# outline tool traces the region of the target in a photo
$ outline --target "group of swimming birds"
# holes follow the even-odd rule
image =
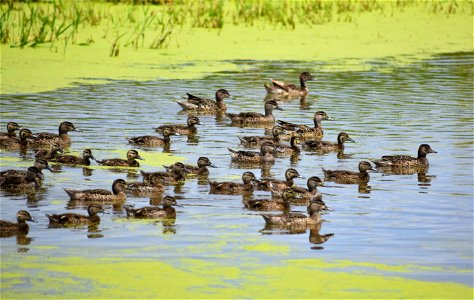
[[[271,128],[271,135],[238,137],[242,146],[252,148],[260,148],[260,152],[229,149],[232,162],[254,166],[274,163],[275,157],[293,155],[301,153],[300,142],[304,150],[312,150],[320,152],[343,151],[345,142],[354,142],[345,131],[339,134],[335,143],[322,140],[323,132],[321,121],[330,119],[324,111],[318,111],[313,115],[314,126],[302,125],[274,119],[273,110],[283,110],[278,101],[308,96],[307,81],[314,80],[309,72],[302,72],[300,76],[300,86],[279,81],[273,80],[271,84],[265,84],[269,100],[264,102],[264,114],[253,112],[244,112],[237,114],[225,113],[235,126],[254,126]],[[29,129],[22,128],[15,122],[7,123],[7,133],[0,133],[0,148],[11,150],[30,148],[36,151],[34,165],[25,170],[7,170],[0,172],[0,188],[5,190],[34,191],[40,187],[44,179],[43,169],[52,170],[49,163],[77,166],[89,166],[92,160],[103,166],[138,168],[142,159],[137,150],[129,150],[125,159],[117,158],[96,160],[90,149],[84,149],[81,157],[63,154],[63,149],[71,147],[70,131],[80,131],[70,122],[66,121],[59,124],[59,134],[42,132],[33,134]],[[252,172],[243,172],[242,183],[209,181],[210,193],[217,194],[240,195],[250,194],[255,190],[271,191],[273,197],[269,200],[245,199],[244,206],[249,209],[267,211],[284,211],[279,214],[261,214],[267,225],[287,228],[312,226],[321,222],[320,211],[331,210],[324,202],[317,188],[324,185],[322,180],[316,176],[312,176],[307,179],[307,188],[295,186],[294,178],[303,178],[295,168],[286,169],[284,180],[272,179],[264,179],[258,180]],[[152,172],[141,171],[143,182],[127,182],[122,179],[116,179],[112,185],[112,190],[98,189],[79,190],[65,189],[71,200],[87,206],[88,215],[69,213],[47,215],[51,224],[57,227],[65,227],[100,223],[100,218],[97,213],[104,212],[103,204],[125,203],[126,195],[154,195],[164,193],[166,185],[182,184],[188,176],[195,176],[208,179],[209,172],[208,167],[215,167],[207,157],[199,157],[196,165],[187,165],[180,162],[165,167],[165,171]],[[189,113],[186,125],[163,125],[155,128],[163,137],[150,135],[127,138],[129,143],[136,146],[159,147],[169,145],[171,135],[192,135],[197,133],[196,125],[202,124],[196,114],[212,114],[226,112],[227,107],[223,99],[231,97],[226,89],[218,89],[215,95],[215,100],[202,98],[188,94],[184,101],[177,101],[181,108]],[[402,155],[388,155],[373,161],[377,168],[387,169],[396,174],[405,174],[411,170],[428,169],[427,153],[436,153],[428,144],[421,144],[419,148],[417,157]],[[162,200],[162,206],[149,206],[138,208],[128,205],[123,205],[128,217],[166,219],[176,219],[176,212],[173,206],[179,206],[174,197],[166,195]],[[368,171],[375,170],[370,161],[360,161],[359,172],[343,170],[322,170],[327,181],[333,181],[342,184],[367,184],[370,178]],[[20,210],[17,214],[17,222],[0,221],[1,236],[28,233],[29,228],[25,221],[35,221],[27,210]],[[290,205],[306,205],[308,214],[290,212]],[[289,145],[282,142],[289,139]]]

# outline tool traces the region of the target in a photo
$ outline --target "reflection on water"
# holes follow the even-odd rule
[[[180,260],[183,248],[192,257],[219,259],[224,252],[231,255],[236,266],[249,256],[269,260],[265,253],[248,252],[230,247],[205,248],[202,252],[195,244],[217,244],[237,234],[240,245],[253,245],[255,240],[288,246],[290,252],[281,256],[313,259],[316,252],[329,260],[346,260],[394,265],[409,264],[440,268],[442,271],[421,271],[403,276],[472,284],[472,274],[455,270],[472,268],[473,221],[472,190],[473,171],[472,138],[473,115],[472,54],[444,55],[402,66],[392,65],[390,59],[367,62],[367,71],[346,71],[343,63],[287,62],[239,62],[246,71],[216,74],[203,79],[147,82],[118,81],[107,85],[79,87],[38,94],[2,95],[1,127],[8,121],[15,121],[34,132],[46,131],[55,132],[59,123],[67,119],[84,131],[71,133],[72,149],[76,153],[90,147],[97,158],[116,157],[116,152],[134,149],[124,137],[156,134],[152,128],[167,123],[185,124],[188,115],[174,101],[187,92],[206,95],[225,87],[234,97],[226,100],[229,112],[249,111],[262,113],[266,78],[293,78],[301,70],[309,70],[319,81],[307,83],[311,92],[306,99],[281,100],[284,111],[275,111],[276,118],[300,124],[312,125],[313,114],[322,109],[335,120],[324,123],[324,140],[334,141],[342,130],[358,141],[346,146],[344,152],[304,151],[294,157],[277,157],[275,163],[259,165],[231,162],[227,147],[243,151],[237,136],[272,135],[267,126],[235,127],[225,114],[198,114],[202,123],[195,136],[173,136],[168,152],[183,158],[186,163],[195,163],[198,157],[207,156],[218,168],[210,168],[209,181],[240,181],[245,170],[263,178],[282,178],[286,169],[294,166],[304,177],[323,176],[322,169],[355,170],[358,161],[376,159],[387,153],[412,154],[421,143],[431,144],[439,153],[430,155],[430,169],[371,172],[369,184],[351,185],[332,183],[321,189],[323,200],[336,211],[324,215],[324,233],[320,228],[266,229],[259,232],[265,224],[258,212],[244,209],[241,196],[209,194],[208,179],[188,178],[184,184],[166,187],[164,195],[175,195],[184,206],[178,209],[176,223],[172,224],[128,221],[121,203],[105,207],[113,213],[103,217],[97,229],[48,229],[44,214],[62,212],[64,208],[84,210],[85,204],[70,202],[63,188],[109,188],[114,179],[126,176],[129,181],[141,181],[139,171],[162,171],[144,160],[138,170],[97,168],[95,162],[88,168],[54,165],[59,172],[46,173],[42,189],[32,193],[13,193],[0,190],[1,219],[11,220],[19,209],[28,209],[40,223],[31,225],[28,237],[2,239],[2,255],[29,250],[16,245],[45,246],[49,255],[65,257],[75,249],[94,248],[88,255],[131,255],[146,247],[160,245],[170,247],[167,253],[154,253],[153,259]],[[26,168],[33,162],[33,151],[1,150],[1,169]],[[140,206],[161,204],[161,197],[129,195],[125,203]],[[253,192],[252,199],[270,198],[269,192]],[[162,148],[142,148],[138,151],[146,153],[163,152]],[[292,211],[305,212],[305,206],[292,206]],[[296,179],[296,185],[306,187],[306,179]]]

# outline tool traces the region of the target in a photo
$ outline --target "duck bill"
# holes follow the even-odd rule
[[[351,138],[347,138],[346,142],[347,141],[352,142],[357,142]]]
[[[284,109],[280,107],[276,107],[275,109],[277,110],[284,111]]]
[[[431,149],[429,153],[438,153],[438,152],[432,149]]]
[[[209,166],[213,168],[217,168],[217,166],[211,163]]]
[[[38,222],[36,219],[32,218],[29,218],[31,219],[27,220],[35,223],[39,223]]]
[[[136,159],[143,160],[144,162],[145,159],[140,156],[139,156],[137,157],[136,158]]]

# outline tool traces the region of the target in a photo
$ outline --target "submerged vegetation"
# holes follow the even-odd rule
[[[126,47],[159,49],[166,48],[173,42],[179,45],[179,34],[183,29],[206,28],[220,33],[226,24],[281,28],[293,30],[298,26],[313,26],[333,21],[344,22],[351,22],[362,12],[378,12],[382,14],[393,14],[410,6],[419,5],[428,12],[435,14],[444,14],[448,16],[460,12],[473,12],[473,3],[469,1],[432,1],[428,2],[408,1],[387,2],[374,0],[342,1],[304,0],[300,1],[244,0],[226,1],[210,0],[188,1],[183,0],[171,1],[114,1],[110,3],[102,1],[54,1],[37,3],[27,2],[5,1],[1,4],[0,21],[0,42],[14,47],[36,47],[42,44],[49,44],[51,49],[56,50],[58,45],[65,48],[71,44],[87,46],[99,39],[110,39],[111,47],[110,56],[119,56],[120,45]],[[83,32],[91,33],[85,38],[78,35]]]

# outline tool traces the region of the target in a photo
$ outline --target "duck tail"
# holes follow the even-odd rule
[[[59,219],[57,215],[53,214],[52,215],[48,214],[45,214],[49,220],[51,224],[52,223],[59,223]]]
[[[271,93],[273,89],[272,90],[272,85],[271,87],[268,83],[264,83],[264,86],[267,92],[267,93]]]
[[[270,223],[270,220],[272,215],[268,214],[259,214],[262,216],[266,223]]]
[[[65,191],[69,196],[71,200],[75,199],[75,191],[70,189],[64,189]]]

